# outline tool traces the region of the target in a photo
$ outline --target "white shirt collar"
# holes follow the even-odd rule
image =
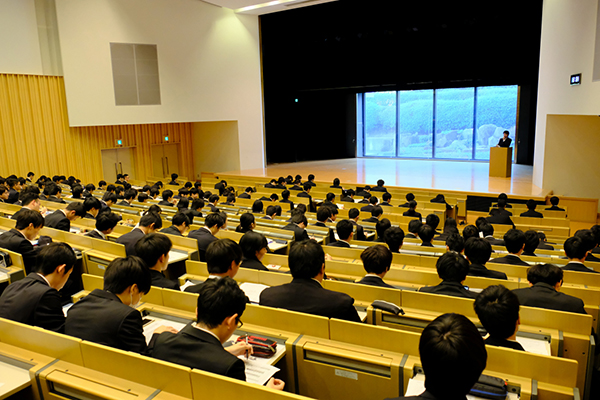
[[[105,241],[106,239],[106,235],[97,229],[94,229],[94,231],[96,231]]]
[[[44,279],[44,281],[49,285],[47,286],[51,286],[49,282],[45,276],[39,273],[36,274],[38,275]]]
[[[220,343],[220,340],[218,336],[212,332],[206,329],[202,328],[197,325],[197,323],[193,323],[192,326],[197,329],[205,332],[208,333],[216,338]]]

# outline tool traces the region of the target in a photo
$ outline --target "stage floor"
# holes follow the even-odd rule
[[[424,160],[409,160],[365,158],[348,159],[316,161],[280,164],[271,164],[265,168],[234,171],[221,171],[221,173],[246,175],[275,177],[300,174],[305,180],[312,172],[318,181],[331,181],[336,177],[340,179],[342,183],[347,182],[375,185],[378,179],[383,179],[387,185],[392,186],[494,193],[503,193],[526,196],[546,196],[542,189],[532,184],[533,166],[513,164],[512,178],[495,178],[489,177],[489,164],[485,162]]]

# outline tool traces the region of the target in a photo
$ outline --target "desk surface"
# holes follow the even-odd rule
[[[173,249],[169,251],[169,264],[171,264],[182,261],[187,260],[189,256],[188,252],[180,251],[182,250]]]
[[[29,374],[29,370],[18,367],[4,362],[0,362],[0,399],[6,398],[18,392],[31,384],[31,378]]]

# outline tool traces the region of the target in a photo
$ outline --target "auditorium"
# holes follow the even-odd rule
[[[591,400],[600,397],[600,208],[599,203],[600,97],[600,0],[510,0],[497,4],[473,1],[315,0],[1,0],[0,5],[0,271],[0,399],[199,399],[213,395],[255,400],[447,398]]]

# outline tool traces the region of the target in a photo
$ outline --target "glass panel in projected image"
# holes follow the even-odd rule
[[[454,159],[472,159],[472,145],[473,125],[474,103],[474,87],[466,88],[440,89],[436,90],[435,143],[435,158]]]
[[[508,130],[512,141],[511,147],[514,147],[515,142],[516,120],[518,93],[518,86],[501,86],[479,87],[477,89],[476,126],[476,151],[475,158],[479,160],[489,160],[490,147],[496,146],[498,142],[503,136],[503,131]],[[516,155],[513,149],[513,158]]]
[[[399,92],[399,103],[398,135],[399,133],[398,154],[399,157],[432,158],[432,152],[433,109],[433,90],[416,90],[412,91],[403,91]]]
[[[364,143],[364,156],[392,157],[396,157],[396,92],[373,92],[371,93],[365,93],[365,120]]]

